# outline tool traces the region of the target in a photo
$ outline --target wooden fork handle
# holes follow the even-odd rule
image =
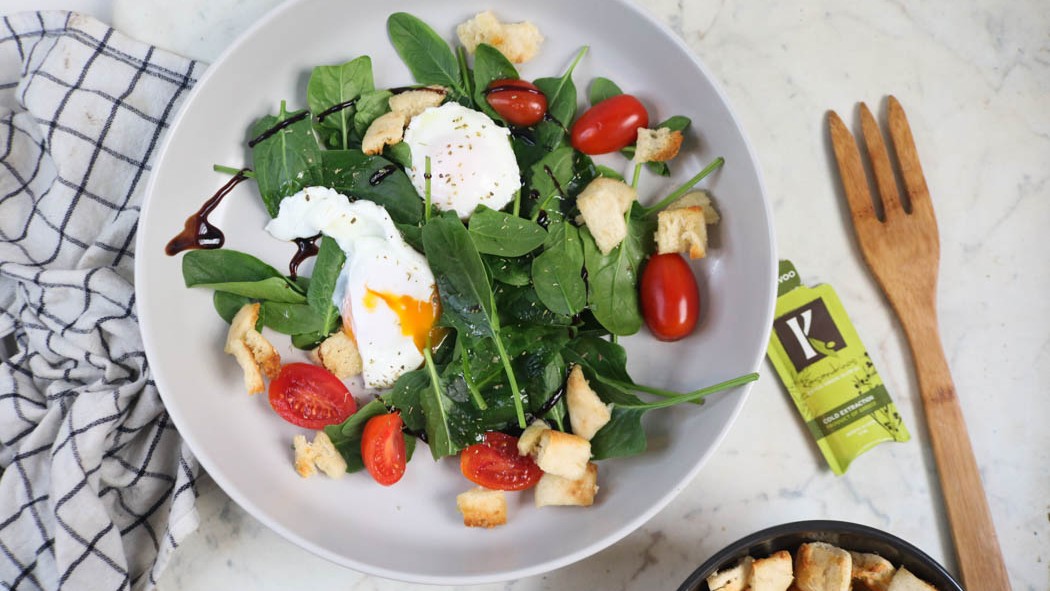
[[[1011,587],[966,426],[942,347],[934,308],[930,306],[923,314],[914,308],[900,316],[912,350],[933,452],[936,462],[950,527],[955,541],[958,563],[965,587],[970,591],[1009,591]]]

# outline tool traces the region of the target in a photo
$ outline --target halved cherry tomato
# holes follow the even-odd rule
[[[282,418],[296,425],[311,429],[320,429],[327,425],[340,423],[357,410],[356,402],[347,387],[334,375],[322,367],[306,363],[292,363],[283,366],[277,378],[271,381],[269,388],[269,401],[271,406]]]
[[[545,94],[532,83],[518,79],[499,79],[490,83],[485,93],[487,103],[510,125],[525,127],[535,125],[541,121],[546,113],[548,104]]]
[[[406,448],[402,430],[403,422],[398,412],[372,417],[366,424],[362,435],[361,450],[363,463],[368,472],[372,475],[376,482],[384,486],[390,486],[401,479],[406,469]]]
[[[589,155],[605,154],[619,150],[636,141],[638,127],[648,127],[649,119],[646,109],[638,99],[629,94],[620,94],[601,101],[585,111],[571,128],[571,144],[577,150]]]
[[[683,257],[676,253],[652,255],[644,270],[641,279],[641,305],[643,316],[651,332],[660,340],[671,341],[680,339],[688,335],[696,326],[699,316],[700,305],[698,288],[690,267]]]
[[[461,454],[461,470],[464,476],[473,482],[490,489],[514,491],[530,488],[538,482],[543,473],[530,456],[520,456],[517,449],[517,438],[500,432],[487,432],[483,442],[469,446]]]

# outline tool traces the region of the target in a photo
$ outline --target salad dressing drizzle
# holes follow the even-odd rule
[[[251,148],[274,135],[279,131],[309,116],[309,111],[304,111],[279,122],[272,127],[263,132],[253,139],[248,142],[248,146]]]
[[[322,235],[320,233],[310,237],[300,237],[293,240],[297,247],[297,252],[293,256],[289,264],[289,277],[293,280],[297,278],[297,273],[299,265],[307,259],[318,254],[319,250],[318,243]]]
[[[165,248],[165,253],[170,257],[186,250],[195,249],[217,249],[223,246],[225,239],[223,232],[217,227],[210,223],[208,217],[224,198],[228,194],[241,182],[248,178],[245,173],[250,172],[250,168],[242,168],[194,213],[186,219],[183,230],[168,242]]]
[[[317,122],[321,122],[328,116],[335,113],[350,107],[356,104],[358,98],[355,98],[350,100],[338,103],[319,113],[316,117]]]

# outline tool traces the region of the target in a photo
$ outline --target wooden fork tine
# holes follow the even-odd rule
[[[888,113],[889,131],[896,152],[904,186],[908,192],[912,213],[929,214],[932,218],[933,211],[928,188],[924,176],[908,120],[902,107],[894,96],[889,96],[888,101]]]
[[[829,129],[840,175],[855,226],[859,229],[860,224],[877,221],[873,203],[868,187],[867,178],[860,157],[856,141],[835,111],[829,111],[828,116]]]
[[[870,159],[877,187],[884,211],[886,221],[902,214],[903,210],[888,152],[882,134],[874,117],[866,104],[862,102],[860,108],[863,135]]]

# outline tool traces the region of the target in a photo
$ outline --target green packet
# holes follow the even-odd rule
[[[843,474],[853,460],[880,443],[891,441],[908,441],[910,436],[869,355],[859,338],[838,297],[829,285],[803,286],[794,265],[788,260],[779,262],[778,292],[772,332],[767,354],[829,465],[836,475]]]

